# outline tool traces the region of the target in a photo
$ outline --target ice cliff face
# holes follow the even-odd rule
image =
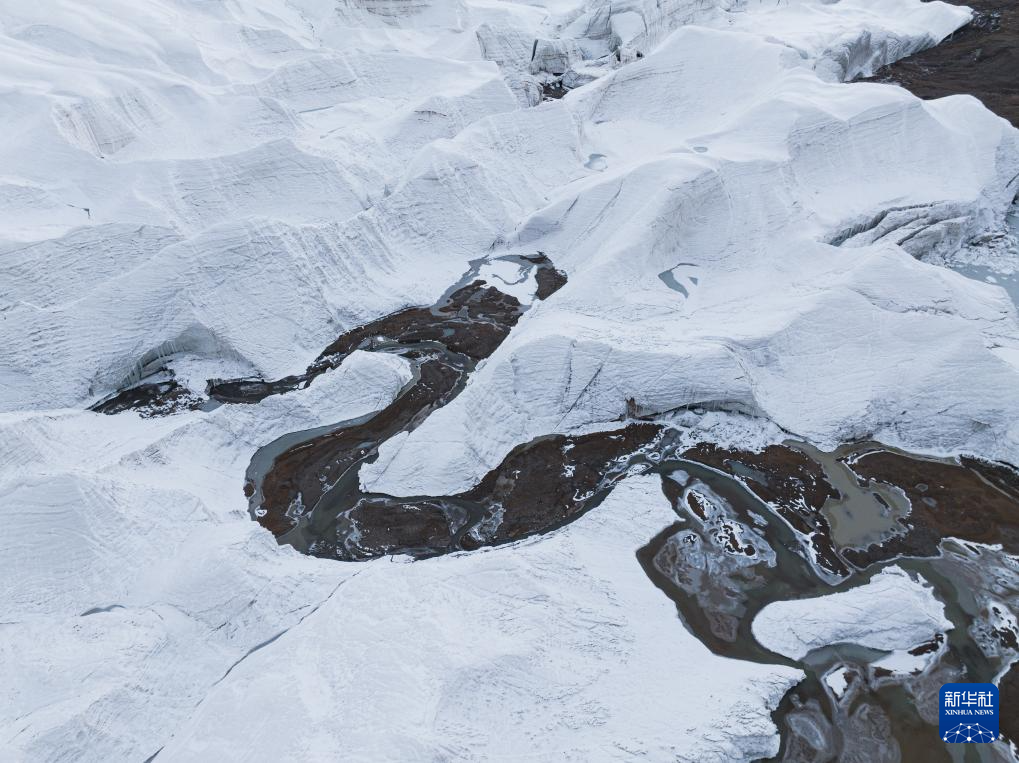
[[[552,0],[541,3],[403,0],[273,0],[220,4],[166,0],[83,4],[41,0],[0,10],[0,103],[7,132],[0,148],[0,503],[5,529],[0,550],[1,662],[10,685],[0,711],[0,745],[26,760],[52,757],[189,760],[251,749],[253,757],[441,758],[521,755],[540,734],[555,758],[621,757],[638,749],[651,757],[730,760],[774,754],[779,743],[769,714],[799,671],[723,660],[696,643],[649,583],[618,570],[671,517],[642,478],[631,478],[594,514],[547,540],[411,565],[384,560],[361,567],[297,556],[249,521],[241,488],[250,455],[273,438],[382,409],[411,377],[403,361],[357,352],[305,390],[262,402],[151,420],[83,411],[159,362],[197,391],[212,377],[300,373],[340,332],[410,305],[430,305],[479,257],[544,252],[570,276],[566,287],[531,309],[458,397],[409,434],[392,439],[360,476],[366,488],[401,496],[466,490],[518,444],[542,435],[607,426],[636,407],[643,416],[688,407],[747,412],[820,445],[871,437],[917,450],[1019,459],[1019,322],[1006,292],[927,263],[998,229],[1019,188],[1019,132],[965,95],[924,103],[898,87],[843,82],[939,40],[968,20],[965,9],[915,0],[749,2]],[[719,682],[707,705],[670,687]],[[574,89],[557,101],[541,99],[551,86]]]
[[[679,2],[536,6],[405,3],[279,3],[234,8],[178,3],[65,13],[42,2],[8,11],[2,40],[11,138],[4,144],[4,254],[9,273],[0,298],[8,337],[0,360],[5,408],[77,404],[107,394],[153,357],[186,353],[230,362],[239,370],[278,376],[301,366],[339,330],[404,305],[431,302],[473,256],[504,245],[565,247],[543,223],[577,200],[577,217],[621,181],[682,176],[686,192],[713,179],[718,196],[730,196],[743,177],[770,172],[800,180],[784,199],[748,199],[769,220],[738,222],[748,238],[778,238],[796,215],[812,219],[811,241],[835,233],[836,223],[883,212],[888,205],[962,202],[955,237],[994,223],[1007,192],[1002,179],[1013,161],[1014,138],[987,134],[978,148],[955,132],[974,130],[975,108],[922,106],[899,92],[823,87],[810,74],[848,46],[888,59],[942,37],[965,20],[966,12],[940,4],[800,3],[764,11],[749,5]],[[578,67],[604,80],[562,103],[521,110],[508,88],[527,70],[542,70],[538,45],[512,44],[545,36],[578,55]],[[659,253],[690,243],[668,231],[680,193],[656,190],[641,226],[612,230],[639,247],[651,236]],[[609,256],[609,241],[567,253],[578,273]],[[908,193],[929,176],[955,177],[952,159],[968,168],[951,190]],[[867,152],[828,168],[831,150],[812,136]],[[672,30],[696,20],[728,31],[686,30],[652,55],[652,48]],[[708,155],[682,157],[695,137],[721,132]],[[734,209],[702,224],[722,237],[726,222],[751,211]],[[601,237],[587,220],[558,234]],[[621,68],[618,58],[628,46],[648,57]],[[908,129],[911,147],[916,154],[899,156],[894,147]],[[857,199],[845,185],[847,178],[872,190]],[[647,266],[665,270],[672,252]],[[884,193],[875,171],[893,178]],[[752,38],[727,32],[753,26]]]
[[[571,273],[568,286],[529,317],[462,396],[363,472],[371,489],[412,494],[463,489],[492,467],[518,442],[549,432],[611,420],[625,413],[628,398],[650,413],[705,403],[761,413],[791,431],[825,444],[874,437],[916,449],[971,449],[1011,459],[1017,451],[1016,314],[1006,294],[914,259],[952,249],[999,224],[1017,190],[1016,131],[969,98],[922,103],[898,89],[825,83],[787,47],[739,33],[684,27],[649,55],[569,95],[561,104],[582,128],[544,136],[598,169],[557,192],[507,237],[505,247],[544,250]],[[961,368],[983,369],[962,383]]]

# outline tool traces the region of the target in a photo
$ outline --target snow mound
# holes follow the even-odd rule
[[[754,636],[763,647],[797,660],[805,657],[810,651],[830,644],[852,643],[878,650],[891,651],[908,649],[932,640],[934,636],[952,628],[952,623],[945,617],[943,604],[934,597],[932,588],[916,580],[899,567],[890,567],[881,571],[867,584],[848,591],[810,599],[775,602],[763,608],[753,621],[752,628]]]
[[[471,486],[517,444],[547,433],[613,427],[633,409],[744,447],[796,434],[822,445],[871,436],[916,449],[1019,459],[1019,323],[1004,291],[930,264],[999,227],[1019,176],[1017,132],[967,96],[922,103],[898,87],[841,82],[938,40],[966,21],[967,10],[920,0],[792,0],[775,5],[731,0],[264,0],[232,3],[34,0],[0,10],[0,99],[6,131],[0,150],[0,607],[4,611],[0,741],[15,760],[189,760],[221,757],[415,759],[526,757],[540,742],[550,758],[755,759],[779,750],[771,713],[799,671],[716,658],[689,633],[634,559],[634,551],[676,519],[654,479],[631,477],[594,511],[552,535],[505,547],[416,563],[385,559],[359,566],[300,556],[251,521],[242,485],[254,452],[277,438],[382,410],[412,377],[407,362],[385,353],[354,353],[307,388],[259,402],[148,419],[83,411],[159,361],[194,389],[213,376],[297,374],[342,332],[410,305],[430,305],[479,259],[543,251],[570,276],[567,286],[531,308],[458,398],[409,434],[393,438],[360,477],[372,489],[397,494],[458,492]],[[946,626],[927,589],[891,570],[861,589],[823,599],[826,616],[794,634],[767,608],[754,627],[790,654],[839,638],[891,649]],[[896,605],[884,627],[861,622],[862,600],[877,589]],[[559,77],[573,89],[557,102],[543,102],[542,86]],[[709,409],[695,425],[685,409]]]
[[[356,571],[349,566],[321,562],[281,547],[249,518],[241,485],[254,450],[298,425],[308,428],[369,413],[389,403],[410,377],[408,364],[396,356],[356,353],[304,390],[254,406],[224,406],[208,414],[187,413],[162,419],[144,419],[130,413],[114,417],[75,411],[4,415],[0,420],[4,472],[0,484],[5,499],[0,508],[6,529],[0,544],[0,605],[7,612],[0,658],[6,677],[7,700],[0,712],[0,732],[8,755],[21,760],[48,760],[56,750],[81,760],[145,759],[154,754],[215,684],[224,680],[235,663],[298,625]]]
[[[728,29],[748,26],[809,69],[826,58],[836,36],[871,34],[903,41],[883,49],[887,58],[930,43],[965,21],[965,12],[940,3],[795,2],[772,10],[740,2],[655,1],[523,4],[283,1],[225,6],[159,0],[140,10],[125,0],[71,14],[56,0],[7,8],[0,44],[8,138],[1,150],[0,252],[17,276],[0,294],[5,333],[0,359],[3,410],[75,405],[100,399],[129,379],[150,358],[178,352],[229,358],[256,374],[276,376],[301,370],[341,330],[411,304],[430,304],[471,260],[509,238],[531,239],[548,203],[590,175],[588,156],[609,151],[614,161],[624,141],[600,149],[597,131],[636,129],[629,143],[655,155],[656,119],[637,114],[678,110],[700,122],[700,130],[720,128],[709,93],[725,92],[736,73],[752,75],[732,95],[752,100],[760,82],[737,36],[722,36],[737,50],[731,67],[715,56],[703,72],[674,76],[705,57],[704,44],[683,53],[689,37],[671,43],[650,65],[653,50],[674,30],[696,22]],[[526,81],[541,40],[600,67],[580,79],[611,78],[619,95],[597,88],[568,109],[520,110],[520,102],[537,103],[538,81]],[[657,94],[629,84],[636,77],[667,86]],[[591,101],[604,96],[617,112],[603,116]],[[140,243],[127,253],[120,244],[133,229]],[[675,100],[677,86],[694,99]],[[67,292],[69,280],[86,288]]]
[[[569,284],[528,316],[455,401],[406,438],[386,445],[378,462],[361,470],[367,488],[398,495],[459,492],[475,482],[522,440],[625,416],[629,398],[647,415],[687,406],[719,407],[765,416],[800,437],[830,446],[852,439],[876,438],[915,450],[979,452],[1012,461],[1019,457],[1019,370],[1012,361],[1019,337],[1015,308],[1004,291],[917,260],[911,255],[946,251],[1001,224],[1017,189],[1019,133],[968,97],[921,102],[898,88],[824,83],[786,47],[739,33],[686,27],[673,34],[657,51],[564,99],[583,128],[571,152],[601,157],[606,167],[558,190],[546,206],[522,223],[505,247],[540,249],[570,273]]]

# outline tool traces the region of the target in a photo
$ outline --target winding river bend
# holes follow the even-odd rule
[[[1000,681],[1005,696],[1018,695],[1019,631],[1013,618],[1019,607],[1019,472],[1012,465],[971,458],[939,459],[908,454],[875,442],[850,443],[828,454],[795,440],[753,452],[692,443],[669,421],[628,417],[611,430],[582,435],[551,434],[518,446],[471,490],[454,495],[401,498],[361,490],[357,473],[389,438],[412,430],[461,392],[477,364],[497,349],[529,306],[480,278],[481,259],[432,306],[405,309],[340,335],[303,373],[276,380],[210,380],[204,398],[186,398],[170,379],[145,380],[96,407],[107,414],[135,407],[154,415],[224,404],[249,404],[307,386],[355,350],[398,354],[410,362],[413,376],[390,405],[375,414],[281,437],[258,450],[249,465],[244,490],[252,517],[284,543],[314,556],[355,562],[400,553],[420,558],[502,544],[558,529],[598,506],[620,480],[633,473],[657,474],[677,519],[634,553],[650,582],[675,604],[680,622],[715,653],[736,659],[798,667],[805,674],[773,714],[783,740],[777,760],[962,761],[962,752],[940,742],[937,735],[937,688],[946,681]],[[751,627],[756,615],[771,602],[822,596],[866,584],[879,570],[894,564],[931,583],[953,628],[909,652],[921,662],[915,670],[890,670],[881,662],[889,654],[851,644],[832,644],[795,659],[773,653],[756,642]],[[566,280],[541,253],[506,258],[533,287],[535,300],[546,299]],[[967,749],[965,760],[1008,760],[1004,742]],[[1005,718],[1001,729],[1014,739],[1019,730]],[[836,693],[830,679],[837,674],[845,689]]]
[[[456,495],[402,498],[361,491],[357,472],[389,437],[414,428],[461,392],[476,364],[497,348],[526,309],[518,300],[475,278],[476,266],[433,307],[408,309],[347,333],[334,342],[304,376],[273,382],[226,382],[209,388],[223,399],[244,400],[283,391],[333,367],[355,348],[400,354],[413,364],[413,377],[393,402],[378,414],[284,437],[259,450],[250,464],[245,487],[252,516],[283,542],[313,556],[355,561],[402,553],[419,558],[510,542],[559,528],[598,506],[620,480],[633,473],[657,473],[677,519],[635,554],[650,581],[674,602],[683,624],[714,652],[731,658],[799,667],[806,675],[773,713],[783,739],[778,760],[945,761],[962,758],[937,738],[937,687],[947,681],[992,681],[1005,674],[1019,652],[1019,632],[991,612],[996,605],[1019,611],[1015,554],[1019,553],[1019,473],[1013,466],[970,458],[938,459],[915,456],[874,442],[853,443],[827,454],[794,440],[756,453],[687,443],[667,422],[629,418],[612,430],[583,435],[549,435],[518,446],[473,489]],[[886,653],[850,644],[832,644],[797,660],[770,652],[755,640],[751,628],[755,616],[770,602],[827,595],[866,584],[878,571],[894,563],[931,584],[954,628],[909,653],[923,662],[915,671],[893,671],[881,666]],[[536,269],[537,299],[548,297],[564,280],[545,258],[518,259],[522,269]],[[1007,759],[1003,741],[968,753],[966,759]],[[838,672],[846,690],[835,693],[828,678]]]

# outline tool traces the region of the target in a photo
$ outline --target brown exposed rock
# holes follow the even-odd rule
[[[621,430],[577,436],[556,436],[542,439],[513,451],[498,468],[489,473],[474,489],[462,496],[468,500],[501,507],[502,519],[485,540],[491,544],[521,538],[543,528],[558,526],[580,514],[598,489],[608,487],[624,475],[623,471],[611,472],[613,464],[649,445],[661,434],[661,427],[649,424],[633,424]]]
[[[479,280],[457,290],[437,306],[407,308],[346,332],[331,343],[303,374],[290,376],[274,381],[252,380],[211,381],[207,393],[217,401],[233,403],[256,403],[270,395],[283,393],[306,386],[317,376],[339,365],[346,356],[359,348],[372,349],[376,340],[387,339],[399,343],[412,344],[428,341],[440,342],[449,350],[477,360],[487,357],[501,344],[522,313],[522,306],[518,300]]]
[[[921,98],[936,98],[956,94],[970,94],[976,96],[991,110],[1019,127],[1019,10],[1019,5],[1013,0],[948,0],[948,2],[973,8],[976,14],[970,23],[936,46],[901,60],[879,71],[873,79],[882,82],[891,82],[902,85]]]
[[[411,388],[380,412],[364,423],[338,429],[291,448],[277,457],[262,482],[258,522],[278,536],[293,528],[302,514],[314,507],[328,486],[337,483],[345,473],[375,455],[380,444],[390,437],[409,428],[415,419],[422,419],[430,410],[443,404],[452,397],[457,384],[466,370],[449,364],[439,356],[423,361],[419,368],[420,379]]]
[[[453,496],[408,500],[360,492],[355,470],[377,455],[379,445],[396,434],[416,428],[431,412],[455,397],[475,362],[489,356],[503,341],[524,311],[518,300],[479,280],[457,289],[435,307],[408,308],[345,333],[325,349],[304,375],[273,382],[238,380],[211,385],[210,394],[219,399],[250,402],[309,381],[358,348],[373,350],[380,339],[415,360],[418,377],[393,403],[364,422],[342,426],[294,446],[277,456],[258,486],[250,482],[244,486],[256,519],[274,534],[315,555],[357,559],[393,553],[423,555],[508,541],[555,526],[583,511],[601,484],[612,482],[612,461],[636,450],[645,439],[658,435],[659,427],[636,424],[622,431],[576,438],[550,437],[517,448],[471,492]],[[567,280],[543,253],[522,258],[536,266],[537,296],[541,300],[559,289]],[[329,495],[329,506],[323,505],[323,497]]]
[[[709,443],[702,443],[682,453],[682,457],[711,467],[728,474],[739,480],[760,499],[767,503],[803,537],[808,538],[818,563],[834,574],[845,575],[848,570],[838,554],[830,537],[830,528],[820,509],[829,498],[837,498],[838,494],[828,482],[821,466],[803,453],[783,445],[771,445],[759,452],[723,449]]]
[[[381,495],[364,495],[333,524],[318,532],[310,553],[355,561],[391,554],[409,554],[420,557],[505,543],[557,528],[576,518],[602,498],[626,472],[618,465],[636,451],[651,444],[662,430],[650,424],[633,424],[621,430],[573,437],[561,435],[544,437],[515,449],[473,489],[453,496],[402,499]]]
[[[847,550],[843,553],[849,561],[860,566],[892,558],[899,555],[936,556],[941,538],[952,537],[987,544],[1002,544],[1007,553],[1019,553],[1019,479],[1014,469],[1004,464],[996,464],[967,457],[956,465],[880,450],[862,455],[848,463],[849,468],[862,479],[879,481],[900,488],[910,501],[911,508],[908,517],[899,520],[907,532],[891,538],[880,545],[861,550]]]
[[[441,342],[450,351],[464,354],[475,360],[488,357],[501,342],[518,320],[522,311],[518,300],[479,280],[454,291],[443,303],[435,307],[408,308],[347,332],[332,343],[322,352],[316,364],[328,363],[332,358],[342,357],[377,338],[386,338],[403,343],[415,343],[425,341]]]
[[[166,415],[199,408],[205,401],[174,380],[140,384],[121,391],[113,396],[90,407],[89,410],[110,415],[132,410],[147,418]]]
[[[567,277],[564,272],[555,268],[545,255],[541,254],[539,259],[532,257],[526,258],[537,264],[546,265],[538,270],[535,277],[537,286],[535,295],[537,299],[544,300],[564,286],[567,282]]]

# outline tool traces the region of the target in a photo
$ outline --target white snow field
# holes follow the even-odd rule
[[[372,760],[499,759],[587,760],[641,756],[659,760],[729,760],[775,754],[778,741],[767,711],[802,674],[796,669],[744,663],[715,656],[677,622],[674,605],[649,583],[632,552],[675,518],[657,477],[627,478],[598,509],[552,536],[470,555],[445,557],[412,564],[385,561],[362,568],[303,625],[280,638],[279,647],[253,655],[210,692],[164,748],[168,759],[229,759],[242,739],[267,759],[353,757]]]
[[[544,251],[570,278],[564,289],[534,306],[458,397],[360,472],[365,486],[396,495],[457,492],[472,485],[514,446],[543,434],[614,425],[632,397],[647,415],[688,406],[733,412],[758,416],[757,432],[792,434],[822,446],[867,436],[915,450],[1019,460],[1019,321],[1004,290],[927,263],[1000,228],[1019,185],[1019,132],[967,95],[923,103],[899,87],[841,82],[939,41],[970,18],[965,8],[915,0],[622,0],[145,0],[0,2],[0,521],[0,759],[35,761],[378,760],[740,760],[775,754],[780,742],[770,714],[799,671],[715,657],[686,630],[673,605],[645,576],[633,553],[675,519],[654,478],[630,477],[599,507],[565,529],[510,546],[416,562],[401,559],[352,564],[301,556],[250,520],[242,485],[252,453],[279,436],[380,410],[412,375],[402,358],[357,352],[306,389],[259,402],[149,419],[84,411],[158,359],[198,392],[210,377],[297,374],[344,330],[410,305],[430,305],[479,257]],[[542,86],[559,77],[579,86],[560,100],[542,101]],[[906,584],[889,588],[891,600],[917,601]],[[830,627],[808,635],[810,644],[845,635]]]
[[[944,607],[935,597],[931,588],[897,567],[889,567],[879,572],[868,584],[843,592],[815,598],[773,602],[760,611],[752,625],[754,636],[760,644],[773,651],[794,658],[802,658],[815,649],[829,644],[850,643],[885,651],[906,650],[932,640],[936,635],[952,628],[952,624],[944,615]]]

